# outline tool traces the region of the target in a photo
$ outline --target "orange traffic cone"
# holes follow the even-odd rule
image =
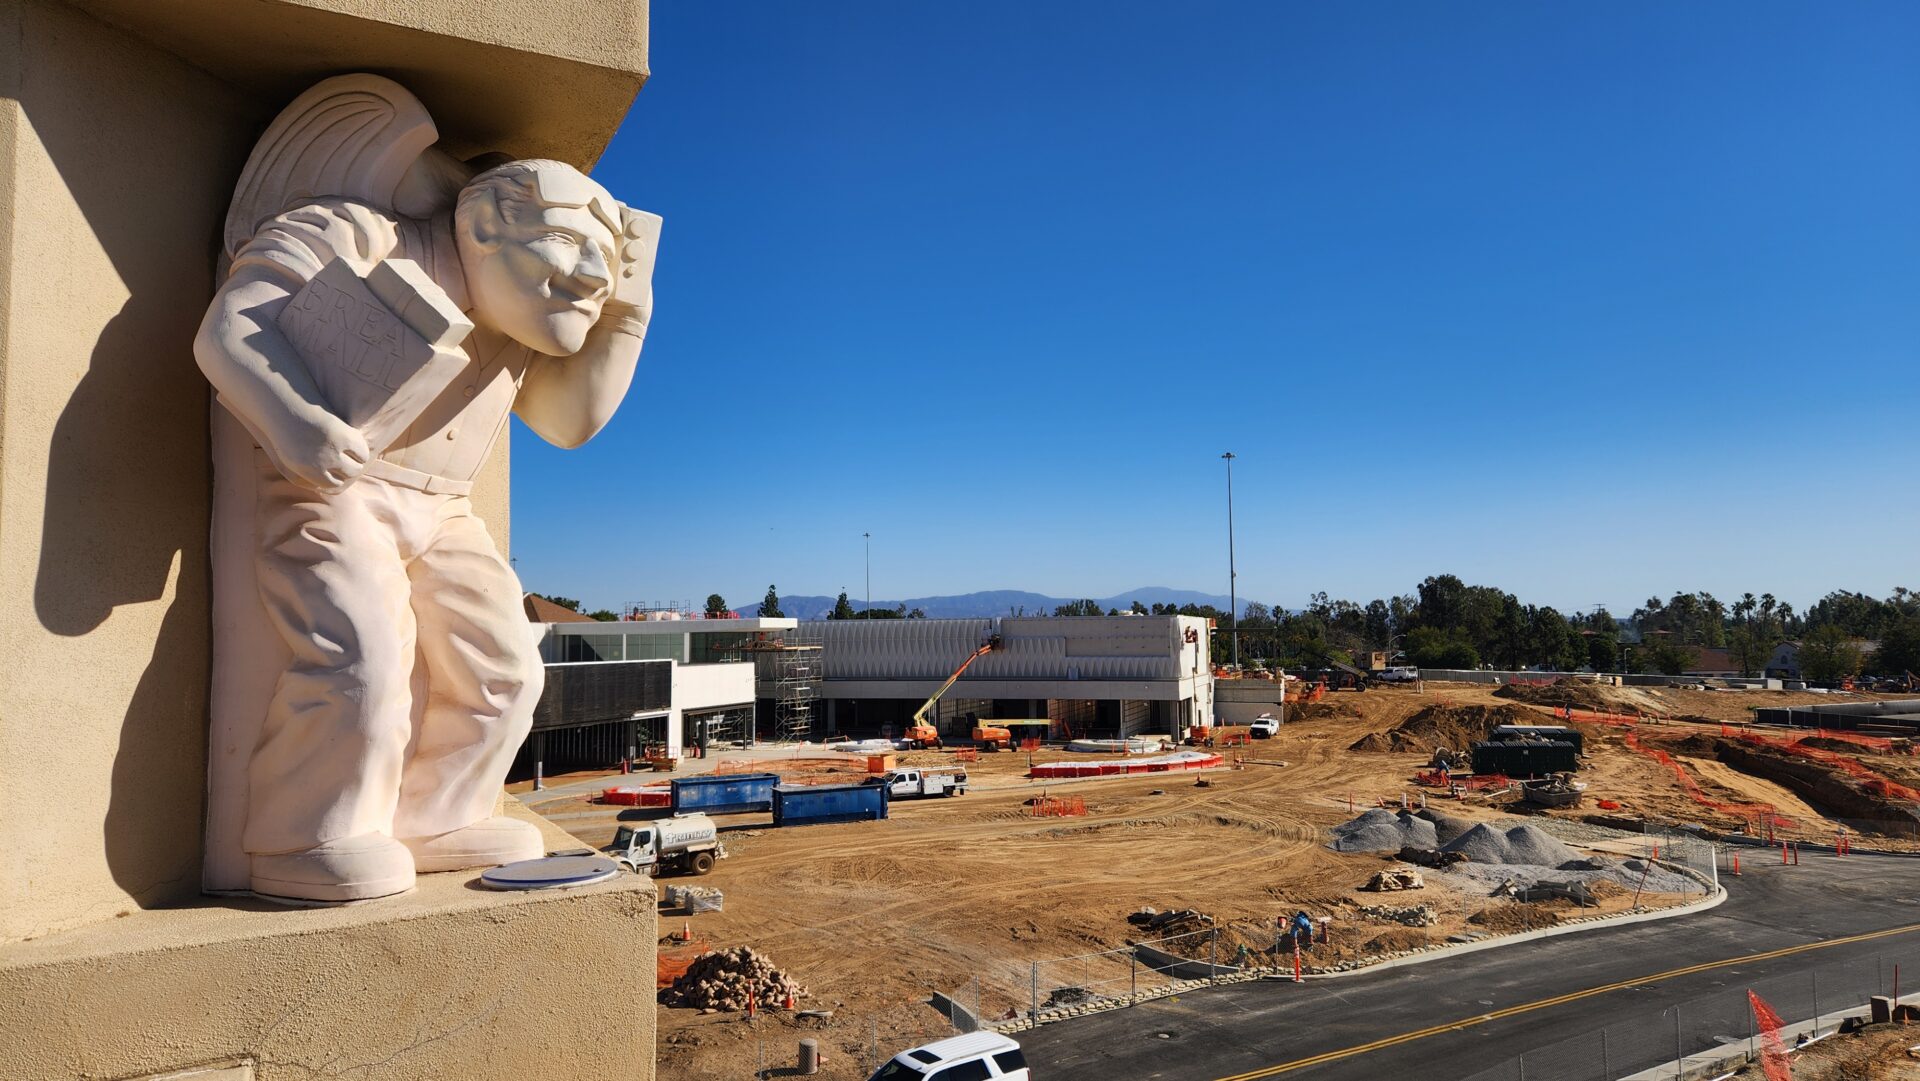
[[[794,995],[790,989],[785,996],[783,1008],[790,1011],[796,1009],[796,1001]]]

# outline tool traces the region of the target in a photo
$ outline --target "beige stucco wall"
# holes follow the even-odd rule
[[[456,153],[490,149],[592,163],[645,78],[645,0],[70,0],[0,0],[0,659],[0,945],[191,898],[199,889],[209,668],[208,391],[192,360],[189,341],[210,296],[221,219],[233,181],[259,127],[287,98],[321,76],[351,70],[379,70],[418,91]],[[504,546],[507,532],[507,454],[500,448],[474,500]]]
[[[190,354],[190,340],[210,291],[214,242],[227,188],[247,149],[252,109],[212,77],[51,0],[0,0],[0,105],[9,119],[0,172],[11,191],[0,316],[7,335],[0,373],[0,801],[0,941],[75,925],[191,893],[196,882],[205,748],[208,478],[205,386]]]

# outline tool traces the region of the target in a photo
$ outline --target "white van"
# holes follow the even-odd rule
[[[975,1032],[947,1038],[902,1052],[881,1067],[868,1081],[991,1081],[996,1078],[1011,1081],[1032,1081],[1019,1044],[1006,1036],[990,1032]]]

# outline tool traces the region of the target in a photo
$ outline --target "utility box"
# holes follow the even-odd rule
[[[1579,768],[1577,749],[1573,743],[1561,740],[1516,740],[1510,741],[1474,743],[1471,750],[1472,767],[1474,774],[1499,774],[1513,778],[1529,778],[1574,771]]]

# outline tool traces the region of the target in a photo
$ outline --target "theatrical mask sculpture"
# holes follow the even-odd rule
[[[419,873],[489,866],[542,855],[540,833],[526,822],[493,815],[502,782],[531,724],[544,674],[518,580],[468,502],[472,484],[514,412],[548,442],[574,448],[605,426],[629,388],[650,316],[652,260],[659,219],[627,208],[574,167],[551,160],[461,163],[433,146],[439,135],[419,102],[399,84],[368,74],[326,79],[291,104],[261,138],[241,176],[227,220],[225,273],[195,342],[199,366],[257,445],[250,559],[265,619],[292,657],[273,689],[247,763],[243,843],[253,893],[305,903],[349,902],[406,891]]]

